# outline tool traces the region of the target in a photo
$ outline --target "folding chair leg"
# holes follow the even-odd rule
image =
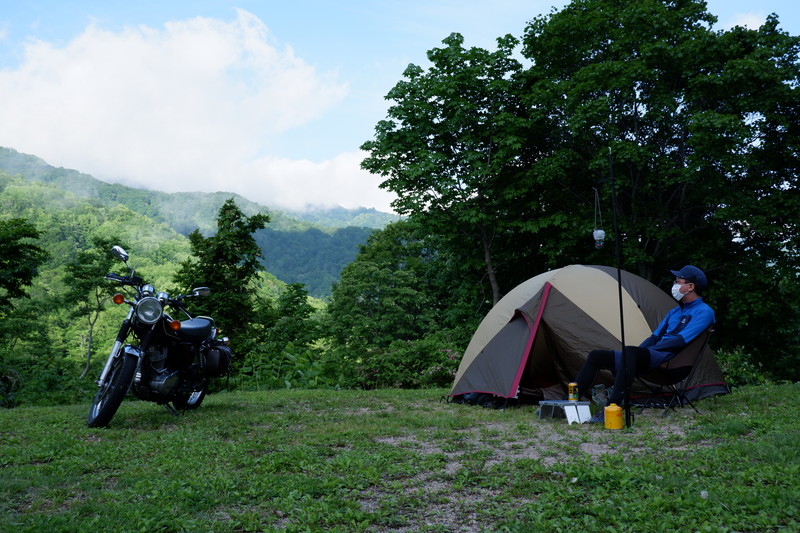
[[[669,401],[667,405],[662,414],[662,416],[666,417],[670,409],[674,409],[682,406],[680,395],[674,385],[669,386],[671,394]]]
[[[701,414],[694,404],[686,397],[683,391],[679,392],[677,390],[673,390],[673,395],[670,399],[669,403],[662,414],[665,417],[668,413],[670,409],[675,409],[675,407],[684,407],[684,402],[689,404],[694,410],[697,414]]]
[[[686,395],[681,395],[682,399],[687,403],[694,409],[697,414],[701,414],[700,412],[689,399],[684,396]]]

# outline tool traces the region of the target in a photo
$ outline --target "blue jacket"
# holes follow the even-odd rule
[[[672,358],[695,338],[715,323],[715,315],[713,309],[702,301],[702,297],[687,304],[682,304],[670,310],[650,337],[640,344],[640,347],[647,348],[650,353],[650,367],[655,368]]]

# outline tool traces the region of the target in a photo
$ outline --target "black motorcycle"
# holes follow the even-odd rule
[[[183,301],[188,298],[207,296],[210,290],[205,287],[194,288],[190,295],[180,295],[173,299],[164,292],[156,292],[153,286],[144,282],[128,264],[128,254],[120,246],[113,246],[112,254],[125,263],[130,272],[126,277],[111,273],[104,277],[123,286],[128,296],[119,293],[113,296],[114,304],[129,304],[130,309],[120,328],[113,347],[98,381],[98,391],[93,401],[88,417],[88,427],[103,427],[108,425],[130,389],[139,399],[165,405],[174,415],[181,411],[199,408],[206,394],[210,379],[223,376],[228,373],[233,355],[227,338],[217,338],[218,331],[212,318],[200,316],[192,317]],[[167,309],[181,313],[183,320],[170,316]]]

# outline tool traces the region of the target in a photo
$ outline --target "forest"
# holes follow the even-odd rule
[[[300,211],[275,210],[255,203],[235,194],[186,192],[177,194],[137,189],[118,184],[109,184],[75,170],[53,167],[38,157],[20,153],[13,149],[0,147],[0,169],[10,175],[22,177],[29,182],[46,184],[97,204],[112,207],[121,205],[158,223],[164,223],[180,234],[187,236],[196,229],[206,235],[215,231],[215,219],[218,209],[226,199],[233,197],[244,213],[250,215],[260,212],[269,212],[271,219],[269,226],[257,231],[254,236],[264,251],[263,263],[265,268],[286,283],[303,283],[311,296],[322,298],[330,295],[331,285],[344,265],[352,261],[369,234],[400,217],[366,208],[350,209],[341,208]]]
[[[575,0],[559,11],[532,19],[521,36],[500,36],[495,50],[464,46],[464,36],[454,33],[428,52],[428,67],[410,64],[386,97],[391,106],[361,148],[368,153],[362,168],[383,177],[382,187],[396,194],[395,217],[366,231],[346,228],[349,239],[363,243],[349,260],[344,251],[312,246],[321,264],[339,256],[342,268],[303,274],[290,265],[253,262],[253,271],[229,295],[240,307],[236,317],[214,315],[232,337],[237,358],[227,388],[408,388],[450,385],[461,354],[480,319],[507,291],[536,274],[570,264],[617,265],[666,289],[673,283],[668,271],[691,263],[704,269],[711,283],[703,298],[716,310],[718,324],[713,346],[730,384],[800,379],[800,251],[798,247],[800,144],[800,39],[783,31],[775,14],[759,29],[717,30],[704,2]],[[167,198],[103,185],[97,193],[85,194],[88,181],[71,176],[69,187],[21,165],[0,172],[0,402],[8,407],[22,403],[66,403],[87,400],[121,311],[106,304],[113,290],[96,283],[78,283],[87,266],[103,266],[111,241],[126,247],[136,268],[161,290],[188,291],[186,274],[201,274],[203,248],[219,229],[223,209],[237,210],[255,247],[248,252],[262,258],[296,241],[280,233],[281,216],[256,210],[242,198],[224,195],[197,202],[170,195],[170,209],[160,209]],[[330,285],[330,294],[310,293],[309,274]],[[606,231],[605,246],[597,247],[591,234],[598,228]],[[316,238],[325,232],[310,226],[298,228]],[[164,214],[179,213],[180,226]]]

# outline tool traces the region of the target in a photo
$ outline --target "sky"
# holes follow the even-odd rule
[[[495,50],[496,38],[509,33],[521,38],[529,20],[567,5],[562,0],[136,0],[0,0],[0,145],[37,156],[54,166],[74,169],[104,181],[166,192],[233,192],[269,207],[295,210],[316,207],[367,207],[390,213],[393,194],[378,188],[382,179],[359,169],[365,154],[358,148],[373,137],[376,124],[385,117],[389,104],[384,98],[410,63],[427,67],[426,53],[454,31],[463,34],[466,45]],[[740,25],[757,28],[771,12],[778,14],[782,30],[800,36],[800,3],[795,0],[708,0],[708,10],[719,18],[715,30]]]

